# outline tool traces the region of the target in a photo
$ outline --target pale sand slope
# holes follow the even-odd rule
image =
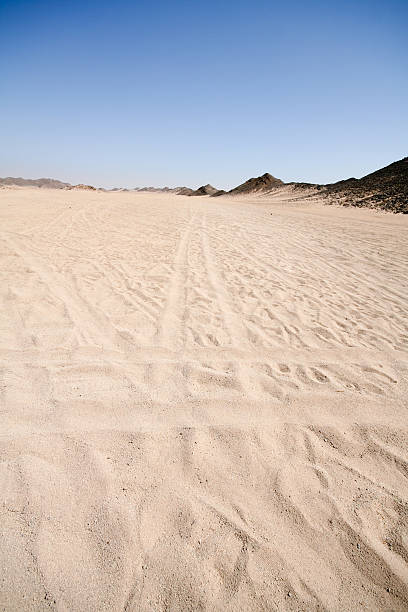
[[[408,610],[408,457],[407,380],[408,358],[407,218],[362,211],[253,198],[252,203],[228,199],[190,198],[159,194],[114,194],[14,189],[0,192],[1,284],[1,475],[0,609],[5,611],[286,610]]]

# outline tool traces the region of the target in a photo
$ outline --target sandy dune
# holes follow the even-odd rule
[[[298,202],[269,199],[189,198],[175,195],[4,189],[0,191],[1,525],[0,558],[0,609],[5,611],[274,610],[408,610],[408,257],[406,217]]]

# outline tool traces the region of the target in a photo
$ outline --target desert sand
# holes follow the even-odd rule
[[[316,200],[294,201],[289,188],[277,197],[195,198],[159,193],[114,193],[16,188],[0,189],[0,328],[1,466],[0,610],[31,611],[297,610],[408,610],[408,217],[325,205]]]

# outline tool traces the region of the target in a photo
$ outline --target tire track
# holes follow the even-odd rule
[[[216,295],[218,304],[223,316],[224,323],[230,337],[232,346],[236,348],[238,347],[247,346],[246,337],[246,331],[243,325],[242,320],[238,314],[233,309],[230,303],[229,295],[221,278],[218,272],[213,253],[209,242],[207,224],[206,213],[202,215],[201,228],[201,234],[206,270],[215,295]]]
[[[188,273],[188,252],[190,240],[194,229],[197,213],[194,213],[191,217],[189,222],[179,242],[175,255],[173,264],[174,268],[171,278],[167,296],[167,300],[160,319],[158,323],[158,330],[157,335],[159,344],[164,347],[169,348],[182,349],[185,344],[185,315],[186,293],[186,284]],[[192,214],[190,204],[190,215]]]

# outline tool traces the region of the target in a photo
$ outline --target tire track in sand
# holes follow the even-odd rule
[[[229,295],[224,282],[218,272],[213,250],[210,245],[206,214],[204,213],[202,219],[201,230],[203,249],[208,277],[218,301],[219,307],[223,317],[224,323],[231,340],[231,348],[245,350],[250,346],[248,338],[248,332],[241,317],[234,310],[231,304]],[[262,386],[258,373],[254,371],[250,364],[234,359],[232,363],[236,378],[241,389],[248,396],[258,396],[261,391]]]
[[[188,250],[191,237],[198,213],[194,213],[191,217],[185,230],[179,241],[175,255],[173,264],[174,268],[170,281],[166,303],[160,320],[158,324],[158,330],[157,334],[160,346],[175,349],[182,349],[185,344],[185,319],[186,297],[186,283],[188,275]],[[190,216],[191,214],[191,205],[190,207]]]
[[[217,265],[214,259],[214,255],[208,238],[209,234],[207,224],[206,213],[202,215],[201,228],[201,233],[204,257],[207,274],[211,284],[223,317],[225,327],[230,337],[231,343],[234,348],[240,348],[247,345],[245,342],[246,334],[242,321],[238,314],[235,312],[230,304],[229,296],[224,284],[217,270]]]

